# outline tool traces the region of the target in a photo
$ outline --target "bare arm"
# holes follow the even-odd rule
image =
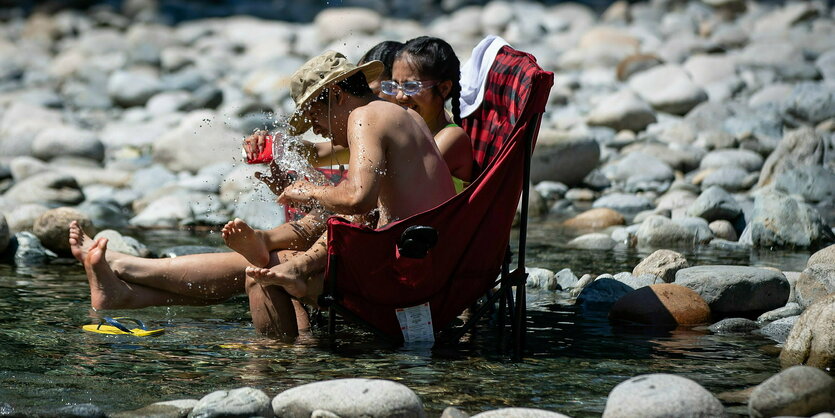
[[[472,145],[470,139],[461,127],[447,127],[438,132],[435,136],[436,143],[452,175],[466,182],[471,181],[473,160],[472,149]]]
[[[305,204],[317,200],[326,210],[343,214],[363,214],[376,207],[382,177],[385,173],[386,153],[381,124],[366,120],[368,111],[355,111],[349,122],[348,142],[351,149],[347,179],[335,186],[317,186],[305,181],[299,181],[287,188],[279,198],[279,203],[290,204],[295,202]]]

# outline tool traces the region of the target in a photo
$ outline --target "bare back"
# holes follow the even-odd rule
[[[380,226],[432,208],[452,197],[455,193],[449,170],[426,124],[417,112],[385,101],[376,100],[357,108],[351,113],[348,123],[348,139],[351,156],[348,177],[362,176],[379,186],[377,203],[380,210]]]

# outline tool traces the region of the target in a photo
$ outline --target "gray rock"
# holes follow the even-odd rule
[[[541,409],[527,408],[503,408],[499,409],[483,412],[473,416],[473,418],[499,418],[503,417],[514,418],[568,418],[568,416],[558,413]]]
[[[565,195],[568,190],[568,186],[564,184],[559,182],[548,181],[544,181],[537,184],[534,188],[546,201],[552,202],[557,200],[561,198]]]
[[[664,417],[715,417],[724,416],[725,412],[721,402],[699,384],[689,379],[675,375],[663,374],[648,374],[634,377],[619,384],[610,392],[603,414],[603,418],[628,417],[643,417],[647,418]]]
[[[782,104],[782,108],[785,113],[810,123],[815,124],[830,118],[835,117],[835,86],[824,83],[803,82],[796,85],[791,93]]]
[[[19,156],[11,160],[9,164],[9,169],[13,179],[17,182],[20,182],[34,175],[43,173],[49,171],[57,171],[54,167],[39,159],[28,156]]]
[[[188,92],[174,90],[176,91],[164,91],[156,94],[149,99],[145,105],[146,108],[151,115],[162,115],[183,110],[192,98],[192,96]]]
[[[263,229],[272,229],[285,222],[285,214],[284,207],[276,203],[274,195],[269,191],[265,185],[259,185],[256,191],[247,193],[240,195],[239,199],[233,204],[234,209],[232,218],[241,218],[254,228]]]
[[[543,130],[540,135],[532,157],[531,166],[531,182],[536,183],[547,180],[559,182],[572,186],[580,184],[585,176],[589,174],[598,164],[600,156],[600,149],[598,144],[593,138],[569,134],[563,134],[559,132],[550,130]]]
[[[338,379],[307,384],[290,389],[279,394],[272,401],[272,408],[276,416],[291,418],[306,418],[322,413],[329,413],[335,416],[350,417],[354,416],[373,417],[395,416],[400,417],[425,417],[426,413],[418,396],[406,386],[392,381],[367,379]]]
[[[681,269],[689,267],[689,264],[684,256],[677,252],[670,250],[662,249],[654,252],[645,258],[633,269],[632,274],[635,276],[648,275],[653,275],[666,283],[670,283],[674,281],[676,272]]]
[[[757,173],[750,173],[741,168],[726,166],[714,169],[710,169],[709,173],[702,179],[701,184],[703,188],[719,187],[729,191],[737,192],[749,189],[756,184],[758,177]]]
[[[793,316],[799,316],[803,312],[803,308],[798,303],[790,302],[784,306],[764,313],[757,318],[757,322],[761,324],[766,324],[781,319]]]
[[[825,372],[814,367],[800,366],[795,366],[782,371],[755,387],[751,394],[748,404],[748,409],[750,416],[756,418],[778,416],[811,416],[821,412],[829,412],[835,410],[835,380]]]
[[[781,105],[784,100],[790,95],[792,94],[793,88],[792,84],[782,83],[767,85],[752,95],[748,101],[748,105],[753,108],[774,104],[775,105]]]
[[[129,220],[130,225],[145,227],[164,226],[171,227],[191,223],[200,218],[205,218],[220,209],[221,204],[218,199],[203,193],[183,191],[167,194],[152,201],[134,217]]]
[[[1,115],[0,124],[0,155],[7,157],[32,155],[32,140],[43,130],[50,126],[62,124],[62,116],[60,112],[18,101],[14,101]]]
[[[810,248],[819,248],[835,242],[835,235],[823,220],[817,210],[806,204],[798,201],[787,195],[774,190],[764,190],[755,197],[754,206],[750,221],[740,237],[740,242],[758,248],[783,248],[787,247]]]
[[[106,418],[107,415],[98,406],[88,403],[83,404],[78,404],[70,405],[59,408],[50,414],[46,414],[49,416],[83,418]]]
[[[446,407],[442,412],[440,418],[470,418],[470,416],[464,412],[454,407]]]
[[[43,173],[34,175],[16,184],[6,192],[5,197],[22,204],[31,203],[41,203],[49,206],[72,205],[80,203],[85,199],[75,178],[67,174],[56,172],[45,172]]]
[[[23,204],[21,205],[16,205],[11,212],[6,213],[6,218],[10,231],[14,233],[18,232],[27,231],[31,232],[35,222],[42,214],[49,210],[48,207],[38,204]]]
[[[718,220],[710,222],[708,226],[715,238],[722,239],[722,240],[734,242],[738,240],[738,235],[732,223],[726,220]]]
[[[143,417],[166,418],[184,418],[190,413],[199,401],[195,399],[185,399],[181,400],[175,400],[171,401],[157,402],[139,409],[131,411],[120,412],[108,415],[112,418],[139,418]]]
[[[601,276],[582,288],[579,292],[575,303],[585,311],[606,311],[619,299],[635,289],[628,284],[610,277]],[[580,288],[578,285],[575,290]]]
[[[731,241],[719,238],[714,238],[709,244],[709,246],[719,250],[730,251],[750,251],[750,246],[735,241]]]
[[[601,99],[600,101],[590,113],[587,123],[592,126],[602,126],[609,127],[616,130],[622,130],[626,129],[635,132],[641,131],[650,124],[656,122],[656,118],[652,107],[631,91],[627,89]]]
[[[791,330],[799,317],[799,315],[793,315],[795,316],[790,316],[776,320],[764,326],[760,329],[760,333],[770,338],[778,343],[784,344],[790,334]]]
[[[547,290],[558,290],[559,287],[556,281],[554,272],[542,268],[526,267],[526,272],[528,275],[526,283],[526,286],[532,288],[539,288]]]
[[[826,159],[829,147],[823,136],[810,128],[806,127],[791,131],[785,134],[775,150],[768,157],[763,165],[757,186],[762,187],[772,183],[776,178],[778,174],[796,167],[818,165]]]
[[[633,152],[626,155],[621,159],[615,163],[609,164],[603,167],[601,171],[613,182],[634,181],[639,179],[645,181],[671,181],[674,177],[673,171],[668,164],[648,154],[641,152]]]
[[[789,282],[782,273],[755,267],[713,265],[715,266],[700,266],[683,269],[678,271],[674,283],[686,286],[696,291],[709,305],[712,313],[718,317],[726,317],[738,314],[762,313],[785,305],[789,296],[790,290]]]
[[[740,168],[750,172],[759,170],[763,165],[763,158],[758,154],[750,150],[738,149],[724,149],[710,152],[701,160],[700,168],[704,169],[709,168],[732,167]]]
[[[314,20],[314,24],[319,41],[323,44],[327,44],[334,41],[342,39],[351,35],[370,34],[376,33],[380,28],[382,24],[382,17],[377,11],[361,8],[342,8],[338,9],[326,9],[319,13]]]
[[[157,164],[150,167],[138,170],[134,173],[131,184],[131,188],[144,196],[149,194],[165,186],[175,182],[178,179],[176,175],[161,165]]]
[[[798,303],[805,308],[827,295],[835,292],[835,264],[814,264],[803,270],[795,284],[795,295]]]
[[[7,248],[9,244],[11,237],[10,233],[10,229],[5,217],[1,212],[0,214],[0,254],[2,254]]]
[[[630,194],[614,193],[602,197],[596,200],[593,204],[593,208],[609,208],[624,214],[635,214],[643,210],[648,210],[653,208],[653,204],[651,200],[645,197]]]
[[[156,74],[152,74],[144,71],[127,71],[121,70],[113,73],[109,78],[107,84],[107,91],[111,99],[117,104],[123,107],[144,106],[148,100],[162,89],[162,84]]]
[[[820,165],[809,166],[805,165],[792,168],[777,174],[774,184],[774,188],[788,194],[798,195],[808,202],[835,202],[835,174],[832,170]]]
[[[824,368],[830,368],[835,367],[835,294],[831,294],[814,303],[806,309],[794,325],[790,334],[783,347],[780,357],[781,367],[787,367],[804,364],[813,367]]]
[[[564,268],[555,274],[555,279],[560,289],[570,289],[576,287],[578,284],[579,280],[570,269]]]
[[[703,225],[681,223],[659,215],[653,215],[648,217],[644,220],[636,233],[637,243],[639,247],[649,247],[656,248],[674,245],[692,245],[709,242],[712,236],[706,223]]]
[[[90,219],[85,215],[74,208],[66,207],[60,207],[46,212],[37,219],[33,226],[33,232],[45,247],[61,255],[70,255],[70,248],[68,240],[69,223],[75,219],[83,230],[89,233],[95,233],[95,228]]]
[[[102,161],[104,157],[104,146],[94,132],[67,126],[58,125],[46,128],[37,135],[32,143],[32,150],[34,156],[43,160],[47,161],[60,156],[64,157],[68,156],[85,158],[97,161]]]
[[[224,98],[224,94],[222,90],[212,85],[207,84],[197,89],[192,96],[190,101],[184,109],[188,111],[202,109],[217,109],[223,102]]]
[[[633,76],[629,79],[629,86],[657,110],[675,114],[683,115],[708,98],[706,93],[692,81],[686,71],[678,65],[668,64],[651,68]]]
[[[827,82],[831,82],[835,81],[835,49],[830,49],[830,50],[822,54],[816,59],[815,64],[823,77]]]
[[[820,250],[816,252],[811,256],[807,262],[807,266],[812,266],[816,264],[835,264],[835,245],[831,245]]]
[[[687,214],[691,216],[700,217],[708,221],[723,220],[733,220],[742,214],[742,209],[736,199],[721,187],[715,186],[708,188],[700,194],[698,198],[687,208]]]
[[[214,112],[203,110],[190,113],[183,119],[178,127],[158,138],[154,143],[154,160],[166,166],[169,170],[198,172],[203,167],[220,162],[231,162],[240,157],[240,142],[233,139],[242,137],[225,126]],[[202,144],[198,147],[193,146],[194,140]]]
[[[593,233],[589,234],[586,234],[573,239],[567,243],[567,246],[572,248],[590,250],[610,250],[615,247],[617,243],[607,234],[601,233]]]
[[[108,239],[108,250],[110,250],[139,257],[149,257],[150,252],[146,246],[134,238],[129,236],[124,236],[117,231],[110,229],[103,230],[96,234],[93,239],[106,238]]]
[[[111,200],[105,200],[91,201],[87,200],[76,208],[78,211],[85,215],[91,220],[92,224],[102,228],[109,228],[120,229],[128,226],[127,218],[131,215],[116,202]]]
[[[270,398],[263,392],[257,389],[246,387],[226,391],[224,390],[213,392],[200,399],[189,414],[189,418],[230,417],[272,417],[273,415],[270,405]]]
[[[727,318],[709,326],[708,329],[712,332],[717,334],[736,333],[747,333],[759,328],[758,324],[754,321],[746,318]]]
[[[15,249],[14,261],[16,266],[34,266],[46,264],[52,258],[57,257],[54,253],[44,248],[36,236],[30,232],[19,232],[13,237],[10,247]]]

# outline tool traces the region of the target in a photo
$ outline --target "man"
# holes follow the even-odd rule
[[[345,215],[362,215],[376,208],[379,212],[378,226],[430,209],[454,195],[454,188],[446,165],[425,122],[416,112],[377,98],[368,86],[368,79],[375,80],[383,65],[376,60],[356,67],[340,54],[329,51],[307,62],[291,77],[291,90],[297,109],[289,122],[295,136],[312,128],[315,133],[330,139],[334,145],[346,147],[351,151],[346,179],[336,185],[316,185],[306,181],[297,181],[286,188],[279,198],[280,203],[288,205],[317,205],[328,211]],[[292,296],[314,304],[321,293],[325,266],[327,238],[324,234],[305,252],[281,251],[278,257],[279,263],[269,268],[247,267],[247,288],[254,325],[261,328],[276,315],[273,293],[285,291]],[[251,240],[237,240],[236,235],[253,236],[243,222],[237,222],[236,227],[223,231],[228,245],[251,260],[259,258],[254,252],[263,254],[263,247],[253,250]]]
[[[329,51],[309,61],[291,77],[291,94],[298,108],[290,120],[293,135],[299,135],[312,127],[315,133],[328,137],[334,144],[349,147],[351,156],[346,180],[335,186],[318,186],[300,180],[285,188],[279,199],[284,204],[315,204],[327,210],[344,215],[364,214],[375,207],[379,209],[381,225],[434,207],[454,194],[449,172],[426,125],[417,113],[378,99],[368,87],[367,79],[376,79],[383,66],[376,60],[357,67],[339,53]],[[303,314],[291,305],[288,295],[314,302],[322,289],[326,239],[312,234],[321,227],[309,222],[292,222],[269,231],[254,231],[238,219],[225,226],[223,233],[228,245],[240,253],[199,254],[164,260],[144,259],[106,250],[106,239],[93,242],[74,222],[70,227],[70,243],[74,255],[84,264],[91,290],[91,302],[95,309],[137,308],[148,306],[180,304],[195,305],[217,303],[245,289],[249,296],[253,324],[260,333],[286,335],[297,332],[296,316]]]

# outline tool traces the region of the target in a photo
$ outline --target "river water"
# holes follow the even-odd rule
[[[758,335],[714,335],[699,329],[659,330],[613,327],[603,315],[580,314],[564,294],[534,290],[529,291],[528,350],[522,363],[512,363],[486,321],[460,345],[433,351],[424,348],[393,349],[378,342],[368,332],[341,326],[337,346],[329,347],[324,330],[318,330],[294,343],[278,342],[254,334],[245,297],[237,297],[217,306],[202,307],[149,308],[135,311],[110,311],[110,316],[129,315],[166,329],[160,337],[109,336],[81,331],[81,325],[96,322],[89,306],[88,286],[81,265],[68,261],[37,268],[18,268],[2,263],[0,269],[0,399],[19,412],[38,412],[70,404],[94,403],[109,413],[138,408],[157,401],[201,397],[215,390],[249,386],[264,390],[271,397],[291,387],[320,380],[350,377],[384,378],[402,382],[419,394],[431,416],[438,416],[446,406],[455,406],[469,413],[509,406],[545,408],[572,416],[600,416],[611,388],[632,376],[649,373],[673,373],[693,379],[714,393],[741,390],[759,383],[779,370],[778,349],[772,341]],[[565,249],[568,236],[552,221],[534,221],[530,227],[528,265],[552,269],[571,268],[577,275],[628,272],[651,251],[623,250],[596,252]],[[733,264],[777,267],[786,270],[803,270],[808,252],[743,251],[737,253],[703,247],[679,249],[692,264]],[[129,232],[155,250],[180,244],[223,245],[218,233],[171,231],[141,232]],[[744,412],[744,405],[725,404],[731,413]]]

